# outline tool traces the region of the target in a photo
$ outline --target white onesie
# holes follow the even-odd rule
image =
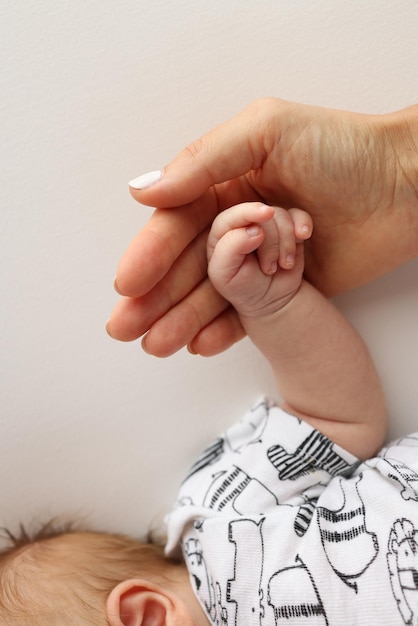
[[[189,571],[192,586],[211,624],[222,626],[357,626],[418,626],[418,433],[392,443],[371,460],[361,462],[306,423],[276,407],[261,401],[237,424],[231,427],[200,456],[181,486],[175,509],[167,518],[167,555],[174,556],[182,552]]]

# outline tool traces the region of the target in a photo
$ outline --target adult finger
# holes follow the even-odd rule
[[[142,341],[142,345],[145,351],[158,357],[165,357],[169,356],[190,343],[197,334],[230,305],[214,288],[208,279],[204,279],[193,291],[189,296],[167,312],[164,316],[154,323]]]
[[[193,354],[197,354],[207,357],[216,355],[228,349],[243,338],[246,334],[235,309],[230,306],[198,333],[188,345],[189,351]]]
[[[198,199],[191,203],[174,209],[156,209],[147,224],[137,235],[130,244],[121,259],[118,268],[115,283],[116,290],[122,295],[134,297],[142,296],[153,288],[164,276],[170,269],[175,261],[203,230],[210,226],[217,214],[225,208],[238,204],[244,198],[248,201],[259,201],[260,197],[247,180],[243,177],[211,188]]]
[[[113,310],[107,326],[108,333],[114,338],[123,341],[132,341],[143,335],[159,319],[165,315],[167,311],[188,295],[205,277],[207,272],[206,248],[207,231],[203,231],[185,250],[167,273],[151,290],[140,297],[123,297],[116,305]]]
[[[167,273],[181,254],[194,242],[199,235],[214,218],[218,212],[217,200],[213,191],[209,191],[201,201],[199,212],[194,205],[187,205],[179,208],[174,211],[159,209],[154,212],[150,220],[131,242],[121,259],[118,267],[115,282],[116,289],[122,296],[139,297],[149,292]],[[201,241],[201,245],[205,250],[206,244]]]

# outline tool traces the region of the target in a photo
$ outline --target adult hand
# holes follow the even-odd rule
[[[305,247],[306,278],[329,296],[365,283],[418,255],[418,106],[388,115],[364,115],[292,103],[269,97],[255,102],[235,117],[204,136],[181,152],[164,170],[161,179],[149,186],[159,176],[143,177],[131,183],[131,194],[141,203],[158,207],[148,223],[132,242],[121,259],[115,285],[120,294],[126,296],[116,305],[108,324],[108,332],[117,339],[130,341],[148,332],[143,341],[144,349],[157,356],[167,356],[187,344],[192,351],[205,355],[221,352],[241,338],[244,332],[233,309],[214,289],[207,278],[206,240],[209,226],[220,211],[235,204],[256,201],[287,208],[298,207],[310,213],[314,222],[314,234]]]

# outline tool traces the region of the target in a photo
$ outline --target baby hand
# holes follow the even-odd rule
[[[287,210],[280,208],[270,207],[260,203],[244,203],[225,210],[217,216],[212,225],[207,241],[208,267],[208,274],[212,283],[219,293],[230,302],[241,316],[250,317],[257,317],[277,311],[290,301],[298,290],[301,283],[304,266],[303,242],[312,235],[312,219],[305,211],[298,209]]]

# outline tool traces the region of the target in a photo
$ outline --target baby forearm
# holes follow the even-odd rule
[[[356,455],[364,458],[375,452],[384,437],[386,424],[386,412],[384,398],[378,376],[368,350],[358,334],[336,308],[308,283],[303,282],[297,295],[282,310],[263,318],[240,318],[246,331],[254,343],[270,362],[281,394],[288,410],[307,420],[329,437]]]

